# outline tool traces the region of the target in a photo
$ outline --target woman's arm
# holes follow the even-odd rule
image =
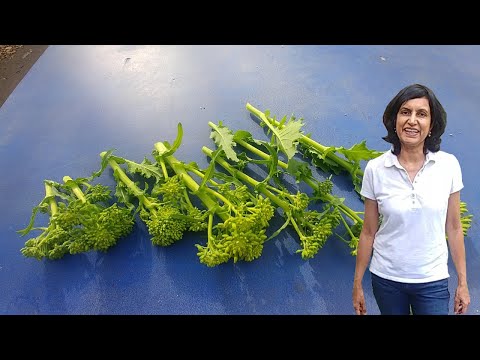
[[[374,237],[378,229],[379,215],[377,201],[365,198],[364,207],[364,223],[359,238],[359,242],[357,252],[355,271],[353,285],[353,305],[357,315],[363,315],[367,313],[363,290],[362,282],[365,271],[370,261],[373,247]]]
[[[451,194],[449,198],[448,204],[446,224],[446,233],[449,247],[452,258],[457,274],[457,286],[454,299],[454,312],[457,314],[462,314],[466,312],[470,302],[469,289],[468,291],[466,268],[466,260],[463,231],[461,223],[460,204],[460,192],[458,191]]]

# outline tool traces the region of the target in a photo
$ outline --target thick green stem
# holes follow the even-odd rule
[[[234,205],[226,198],[221,194],[216,191],[212,190],[213,189],[206,188],[205,190],[209,193],[216,197],[225,204],[229,206],[230,209],[236,213],[237,213],[237,211]]]
[[[234,168],[224,160],[220,158],[216,158],[215,161],[231,174],[233,176],[239,179],[248,183],[253,187],[257,186],[261,183],[242,172]],[[289,204],[284,201],[280,199],[270,191],[264,188],[260,189],[260,191],[274,203],[278,206],[282,208],[286,213],[290,210]],[[211,158],[213,154],[212,150],[204,146],[203,145],[202,150],[205,154]]]
[[[343,217],[340,217],[341,220],[344,226],[352,239],[355,238],[356,238],[352,231],[351,230],[349,225],[348,225]]]
[[[196,169],[192,168],[190,169],[189,167],[188,171],[192,172],[196,175],[202,178],[203,180],[204,174],[202,172]],[[216,186],[220,184],[211,179],[207,180],[214,186]]]
[[[207,236],[207,246],[212,245],[211,242],[212,237],[213,239],[213,214],[210,213],[208,219]]]
[[[251,152],[266,160],[270,159],[270,155],[262,151],[243,140],[236,140],[237,143],[245,148]],[[341,211],[351,218],[353,221],[363,223],[363,219],[358,216],[356,212],[344,204],[338,205]],[[334,202],[334,197],[330,194],[323,194],[321,200],[328,202]],[[312,179],[307,178],[303,181],[313,189],[317,189],[317,185],[315,183]],[[284,169],[288,169],[288,164],[278,159],[277,165]]]
[[[187,188],[184,188],[183,195],[184,198],[189,207],[192,208],[194,207],[188,195],[188,193],[186,189]]]
[[[175,172],[175,173],[179,175],[181,179],[188,188],[198,196],[198,197],[209,210],[214,209],[218,203],[213,200],[206,192],[198,191],[199,187],[198,183],[190,176],[184,168],[183,164],[172,155],[165,157],[159,156],[162,158],[168,163]],[[168,150],[162,142],[158,142],[154,144],[155,149],[161,154],[165,153]],[[221,212],[216,213],[223,221],[227,220],[229,216],[225,213]]]
[[[73,180],[70,176],[64,176],[63,179],[64,183],[68,183],[66,182],[70,181],[74,182],[70,185],[69,185],[76,197],[84,203],[87,201],[81,189],[80,188]]]
[[[152,209],[153,205],[145,196],[143,192],[127,175],[119,165],[114,159],[108,159],[108,163],[117,175],[118,177],[132,192],[147,209]],[[106,152],[99,153],[101,157],[105,156]]]
[[[45,189],[46,197],[52,196],[48,201],[50,208],[51,212],[51,216],[55,215],[58,211],[58,206],[56,201],[54,195],[53,189],[51,184],[45,182],[44,185],[45,185]],[[38,247],[40,247],[43,243],[46,238],[47,231],[45,231],[38,237],[37,236],[36,245]],[[59,226],[57,224],[51,223],[50,227],[53,226],[52,229]],[[47,228],[42,229],[47,230]]]
[[[272,118],[268,117],[261,111],[257,109],[253,106],[247,102],[246,106],[247,110],[248,110],[259,118],[267,124],[271,124],[280,129],[284,127],[279,124],[281,123]],[[341,166],[346,170],[353,175],[353,167],[349,162],[335,154],[334,152],[327,152],[326,156],[330,159],[335,162]],[[324,155],[328,148],[306,136],[302,134],[299,140],[302,143],[307,146],[312,147]],[[360,168],[355,173],[363,177],[363,172]]]
[[[304,236],[303,232],[298,226],[294,218],[292,217],[291,216],[290,220],[295,230],[299,236],[300,240],[303,242],[305,236]]]
[[[55,201],[53,190],[51,185],[47,183],[45,183],[45,192],[47,197],[52,196],[52,198],[50,198],[48,202],[50,206],[51,214],[52,216],[56,214],[58,210],[58,208],[56,200]]]
[[[231,202],[221,194],[209,188],[206,188],[205,190],[229,206],[235,211],[235,208]],[[188,171],[191,171],[201,178],[203,179],[205,176],[202,172],[195,169],[192,169]],[[209,180],[212,184],[213,185],[219,185],[216,182],[210,179]]]
[[[163,158],[160,158],[160,162],[159,160],[162,170],[165,180],[166,178],[166,181],[169,177],[165,162]]]

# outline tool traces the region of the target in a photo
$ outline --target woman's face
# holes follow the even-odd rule
[[[417,98],[406,101],[400,108],[397,114],[396,127],[396,132],[403,147],[414,148],[419,147],[423,150],[424,142],[431,129],[431,116],[429,102],[427,98],[423,97],[424,98]]]

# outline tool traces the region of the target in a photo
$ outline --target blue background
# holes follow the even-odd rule
[[[20,251],[28,237],[20,237],[15,231],[26,227],[32,209],[44,196],[43,179],[61,180],[64,175],[74,177],[87,176],[100,167],[100,151],[116,148],[116,154],[139,162],[151,153],[154,141],[174,141],[179,121],[184,126],[184,140],[175,157],[186,162],[195,161],[203,168],[209,163],[201,151],[203,145],[215,149],[207,123],[221,121],[233,130],[245,129],[261,140],[267,137],[245,107],[247,102],[278,117],[291,114],[305,119],[304,131],[324,145],[349,147],[365,139],[369,148],[384,151],[390,146],[380,138],[386,134],[381,119],[386,104],[403,87],[416,81],[433,89],[448,113],[448,125],[442,141],[442,150],[454,153],[462,165],[464,185],[462,196],[474,218],[466,243],[468,280],[472,301],[467,314],[479,315],[479,230],[480,202],[477,183],[480,173],[476,147],[480,130],[480,46],[346,46],[280,46],[203,46],[50,46],[44,53],[0,109],[0,194],[2,203],[0,221],[0,314],[318,314],[352,315],[351,292],[355,260],[344,243],[332,236],[315,257],[307,261],[301,259],[295,234],[289,230],[265,244],[262,256],[253,262],[228,263],[210,269],[199,262],[194,244],[206,241],[197,235],[190,235],[168,248],[153,247],[144,225],[137,221],[134,232],[106,253],[89,252],[52,261],[24,258]],[[361,212],[364,206],[353,191],[349,177],[335,176],[334,194],[344,197],[347,205]],[[378,314],[367,270],[364,286],[369,314]],[[115,181],[108,170],[97,181],[113,187]],[[450,262],[451,307],[457,274]],[[47,221],[44,214],[38,220]]]

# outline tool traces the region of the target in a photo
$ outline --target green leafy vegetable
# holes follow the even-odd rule
[[[278,129],[282,129],[292,123],[296,125],[298,132],[288,132],[291,139],[298,139],[298,143],[301,144],[301,149],[304,156],[310,157],[315,165],[324,171],[336,174],[346,171],[351,175],[355,190],[359,195],[361,188],[361,183],[363,175],[360,160],[368,160],[380,156],[383,152],[372,150],[367,148],[365,142],[355,145],[349,149],[342,147],[327,147],[300,132],[300,126],[297,124],[303,124],[303,119],[298,120],[292,115],[287,122],[285,116],[280,123],[276,119],[269,116],[269,111],[262,112],[247,102],[246,109],[261,120],[260,126],[266,126],[271,130]],[[295,153],[293,150],[285,151],[284,147],[279,147],[286,155],[289,161]],[[337,153],[341,153],[344,157],[337,155]],[[277,136],[278,132],[273,132]]]
[[[203,172],[195,166],[185,164],[173,156],[172,149],[167,142],[156,142],[153,154],[159,164],[167,164],[180,178],[193,194],[197,196],[209,211],[206,246],[196,244],[200,262],[210,267],[216,266],[231,259],[235,262],[240,260],[251,261],[257,258],[261,255],[266,237],[265,233],[270,221],[274,214],[274,209],[269,200],[257,194],[250,193],[246,186],[239,186],[238,182],[224,183],[218,183],[212,180],[214,173],[213,165]],[[188,171],[200,176],[202,180],[200,185],[189,175]],[[214,223],[214,215],[218,216],[223,222]],[[179,143],[183,132],[179,132],[175,143]],[[178,127],[181,131],[181,123]],[[212,187],[207,186],[209,182]]]
[[[312,200],[316,199],[333,208],[336,207],[343,215],[338,218],[344,225],[350,238],[348,242],[354,256],[356,253],[360,231],[363,224],[363,220],[359,215],[363,212],[356,212],[344,204],[344,199],[335,196],[331,194],[333,184],[330,178],[324,181],[319,181],[315,179],[308,165],[295,159],[290,159],[288,164],[279,160],[268,144],[261,140],[253,139],[252,135],[246,131],[240,130],[232,134],[231,130],[219,123],[218,126],[209,121],[209,125],[215,133],[220,129],[225,133],[230,133],[232,141],[240,145],[247,150],[265,160],[264,165],[272,167],[279,167],[289,174],[294,177],[297,182],[303,181],[312,188],[313,192]],[[270,155],[262,151],[257,147],[262,145],[269,148]],[[343,217],[345,214],[353,224],[349,224]],[[223,146],[230,146],[224,142]],[[339,237],[346,241],[340,234]]]
[[[169,177],[168,173],[146,159],[140,164],[124,158],[113,156],[111,152],[104,151],[100,155],[102,159],[102,169],[106,168],[103,164],[108,164],[113,170],[113,174],[117,184],[117,194],[121,195],[120,199],[130,208],[136,208],[141,220],[145,223],[151,236],[152,244],[160,246],[168,246],[183,238],[184,231],[200,231],[206,229],[207,223],[207,214],[194,206],[190,201],[184,185],[177,177]],[[128,164],[128,170],[132,173],[139,173],[145,177],[154,179],[155,183],[150,194],[147,186],[143,190],[130,179],[126,172],[121,168],[119,164]],[[133,203],[135,198],[138,204]]]
[[[297,252],[301,253],[302,258],[307,259],[312,258],[325,243],[328,238],[332,233],[334,228],[340,223],[340,214],[337,208],[328,204],[324,208],[322,212],[307,209],[310,200],[307,194],[300,192],[292,194],[284,187],[278,189],[266,183],[257,181],[231,165],[226,161],[222,147],[215,151],[203,146],[202,151],[214,161],[220,165],[234,177],[246,183],[263,194],[275,204],[282,209],[285,222],[283,226],[272,235],[269,239],[276,236],[289,224],[294,228],[299,237],[301,248]]]
[[[18,233],[25,235],[34,230],[43,230],[40,235],[27,241],[21,251],[24,256],[38,258],[59,259],[68,253],[75,254],[92,250],[105,252],[121,238],[126,236],[132,231],[134,223],[133,217],[129,209],[112,204],[108,204],[112,200],[109,188],[100,184],[90,185],[89,179],[81,178],[75,180],[65,175],[63,184],[48,180],[45,181],[45,197],[38,206],[33,209],[29,225]],[[48,227],[33,228],[33,224],[38,211],[50,214]]]

